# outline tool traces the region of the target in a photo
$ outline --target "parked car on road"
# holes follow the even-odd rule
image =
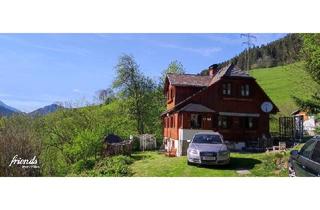
[[[216,132],[202,132],[194,135],[193,139],[190,142],[187,152],[187,158],[188,164],[211,165],[225,165],[229,164],[230,160],[230,152],[227,147],[223,140],[223,136]]]
[[[305,143],[305,145],[299,150],[301,151],[296,150],[292,150],[290,154],[291,154],[289,161],[289,176],[301,176],[305,177],[312,176],[320,176],[320,136],[316,136],[311,139]]]

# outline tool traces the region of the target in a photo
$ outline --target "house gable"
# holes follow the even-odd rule
[[[176,100],[167,107],[167,111],[163,114],[169,113],[175,111],[189,103],[200,103],[213,109],[221,104],[222,100],[228,100],[230,105],[230,110],[242,104],[247,104],[244,109],[262,111],[259,110],[260,106],[264,101],[270,101],[273,105],[273,110],[270,112],[273,114],[277,113],[279,110],[275,104],[271,100],[265,92],[256,81],[255,79],[234,65],[227,65],[227,66],[218,70],[213,77],[209,76],[199,76],[202,82],[206,81],[206,83],[201,83],[201,85],[195,86],[193,82],[190,86],[186,86],[188,80],[183,80],[186,78],[190,78],[190,75],[175,75],[172,80],[172,74],[167,77],[168,87],[173,87]],[[248,84],[250,88],[250,97],[245,97],[241,96],[241,85],[245,85]],[[231,94],[227,96],[222,95],[223,90],[222,89],[223,84],[230,84],[231,90]],[[254,100],[256,103],[247,103]],[[196,75],[192,75],[192,78],[196,78]],[[170,77],[173,84],[170,83]],[[208,84],[207,86],[203,86],[204,84]],[[210,79],[209,84],[207,81]],[[257,104],[259,105],[257,109]]]
[[[205,87],[209,84],[210,80],[210,78],[206,76],[188,75],[168,74],[166,78],[164,90],[164,93],[166,97],[167,110],[174,108],[174,107],[182,101],[183,101],[191,95],[192,95]]]

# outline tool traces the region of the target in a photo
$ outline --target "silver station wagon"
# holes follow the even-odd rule
[[[193,139],[191,140],[188,148],[187,153],[188,164],[211,165],[225,165],[229,164],[230,160],[230,152],[226,145],[223,141],[223,136],[216,132],[202,132],[194,135]]]

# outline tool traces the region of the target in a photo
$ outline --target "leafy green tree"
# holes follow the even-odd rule
[[[304,57],[306,64],[306,69],[307,71],[318,84],[320,84],[320,34],[305,34],[304,36],[303,34],[304,42],[303,51]]]
[[[304,60],[305,62],[305,69],[316,83],[320,86],[320,34],[304,34],[303,36],[302,34],[303,40],[303,47],[302,51]],[[320,111],[320,89],[317,90],[317,91],[313,93],[312,97],[309,99],[305,100],[295,97],[294,98],[296,102],[301,108],[310,112],[311,113],[319,113]]]
[[[152,101],[152,91],[154,90],[155,86],[154,82],[149,78],[143,75],[140,71],[139,66],[135,61],[133,56],[124,54],[125,55],[120,56],[118,63],[116,66],[116,71],[117,73],[115,81],[113,83],[113,87],[119,90],[120,96],[126,99],[126,104],[132,117],[136,120],[137,124],[137,130],[139,134],[143,134],[145,131],[145,123],[148,118],[148,114],[150,111],[149,106]]]
[[[147,133],[151,133],[156,135],[157,139],[161,142],[162,142],[163,133],[162,132],[162,121],[160,116],[165,110],[165,103],[163,91],[163,88],[158,85],[153,91],[151,96],[152,100],[150,104],[149,105],[149,110],[150,110],[148,119],[146,121],[146,129]]]
[[[115,98],[114,91],[110,88],[106,88],[108,89],[102,89],[98,91],[97,92],[97,98],[101,104],[108,104],[112,102]]]
[[[176,60],[170,62],[167,68],[162,72],[159,83],[158,84],[154,89],[151,95],[152,101],[153,102],[149,105],[150,111],[149,118],[147,121],[147,132],[152,133],[156,134],[157,139],[162,142],[162,122],[160,116],[165,110],[165,97],[163,92],[165,80],[168,73],[180,74],[184,74],[185,73],[185,69],[182,63]]]
[[[184,74],[185,73],[185,69],[182,63],[176,60],[175,60],[171,62],[170,62],[167,68],[162,72],[160,80],[160,86],[162,86],[163,88],[165,81],[166,77],[168,73],[180,74]]]

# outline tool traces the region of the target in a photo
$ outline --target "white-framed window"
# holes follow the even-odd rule
[[[231,83],[225,83],[223,84],[222,85],[222,93],[223,95],[227,95],[230,96],[232,92],[231,91]]]
[[[241,96],[250,96],[250,88],[249,84],[243,84],[245,85],[241,85]]]

